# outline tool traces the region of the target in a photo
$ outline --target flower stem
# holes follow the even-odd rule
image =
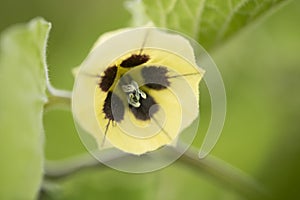
[[[195,149],[189,149],[178,159],[179,163],[185,166],[211,178],[218,183],[223,187],[228,187],[233,190],[240,194],[247,199],[268,199],[268,194],[262,185],[255,180],[255,179],[239,169],[238,169],[224,161],[210,155],[200,160],[198,156],[198,151]]]
[[[268,195],[256,181],[251,177],[240,170],[212,156],[208,156],[203,159],[199,159],[198,152],[195,148],[189,148],[177,161],[177,163],[209,177],[213,180],[225,187],[232,189],[244,197],[251,199],[267,199]],[[103,168],[107,167],[89,154],[85,154],[79,156],[60,161],[50,161],[46,162],[45,175],[45,180],[53,180],[62,179],[84,170],[92,168]],[[48,87],[49,97],[48,102],[45,106],[45,110],[47,111],[54,108],[65,108],[70,109],[71,99],[71,92],[55,89],[51,87]],[[107,162],[126,157],[128,154],[117,155],[109,154],[106,156]],[[171,153],[183,152],[182,148],[187,145],[180,144],[175,148],[170,148]]]
[[[70,91],[60,90],[53,87],[49,84],[48,84],[47,88],[48,96],[48,100],[46,104],[44,106],[44,111],[46,112],[53,109],[65,109],[70,110],[71,106],[71,97],[72,93]]]
[[[219,184],[223,187],[226,187],[233,190],[239,194],[247,199],[267,199],[267,194],[262,188],[253,178],[225,162],[218,159],[212,156],[208,156],[203,159],[199,159],[198,152],[194,149],[189,149],[178,159],[176,163],[196,171],[203,175],[207,176],[215,182]],[[85,154],[83,155],[71,158],[61,161],[51,161],[46,163],[45,176],[46,180],[56,180],[65,178],[75,174],[76,173],[93,168],[105,169],[107,167],[89,154]],[[127,154],[118,155],[108,154],[104,162],[107,162],[115,160],[126,157]],[[180,149],[170,148],[170,151],[173,151],[175,153]]]

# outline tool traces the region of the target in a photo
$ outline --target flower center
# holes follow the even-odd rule
[[[127,95],[127,100],[130,105],[136,108],[140,107],[141,105],[140,100],[141,96],[143,99],[146,99],[147,95],[141,90],[139,88],[138,84],[134,81],[132,80],[130,84],[128,84],[122,85],[122,89]]]

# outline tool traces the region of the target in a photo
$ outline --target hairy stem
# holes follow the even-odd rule
[[[251,199],[267,199],[266,193],[260,185],[251,177],[239,170],[231,166],[227,163],[216,158],[212,156],[208,156],[203,159],[199,159],[198,152],[194,149],[189,149],[178,159],[176,163],[193,170],[203,175],[208,177],[223,187],[226,187],[235,191],[240,194],[244,197]],[[45,172],[45,178],[49,180],[53,180],[62,179],[83,171],[93,168],[97,168],[102,169],[107,167],[89,154],[79,156],[61,161],[55,161],[47,162]],[[124,160],[124,156],[125,157],[130,155],[124,154],[117,155],[113,154],[109,155],[108,153],[104,162],[107,162],[117,160],[117,159]],[[180,145],[176,148],[170,148],[170,153],[180,151]]]
[[[260,184],[252,177],[242,171],[219,159],[213,156],[209,155],[202,159],[199,159],[197,149],[189,149],[178,159],[179,163],[200,173],[205,176],[207,176],[211,178],[222,186],[228,187],[245,197],[251,199],[268,199],[268,194],[264,187]]]
[[[267,199],[266,193],[258,183],[253,178],[236,168],[223,161],[219,160],[212,156],[208,156],[203,159],[199,159],[198,152],[195,148],[190,148],[178,159],[176,163],[200,173],[201,174],[210,178],[224,187],[227,187],[234,190],[244,197],[251,199]],[[45,180],[53,180],[62,179],[75,174],[76,173],[93,168],[105,168],[107,167],[89,154],[85,154],[80,156],[75,157],[60,161],[50,161],[46,162],[45,175]],[[45,109],[48,110],[54,108],[61,107],[70,108],[71,100],[71,93],[66,91],[57,90],[52,88],[48,89],[50,95],[48,103],[45,105]],[[107,152],[104,162],[114,161],[128,156],[128,154],[122,154],[118,155]],[[183,152],[185,144],[179,143],[176,148],[169,148],[171,153]]]
[[[72,93],[70,91],[60,90],[57,89],[48,84],[47,88],[48,96],[48,100],[46,104],[44,106],[44,110],[45,112],[49,111],[53,109],[65,109],[70,110],[71,106],[71,97]]]

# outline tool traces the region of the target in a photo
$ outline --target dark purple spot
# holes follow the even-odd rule
[[[121,62],[120,66],[126,68],[131,68],[142,64],[147,62],[150,58],[149,55],[143,54],[133,54],[128,58],[126,59]]]
[[[141,104],[140,107],[137,108],[130,105],[129,106],[129,107],[131,111],[137,119],[145,121],[150,119],[153,115],[155,113],[158,111],[158,107],[154,105],[157,104],[153,98],[150,95],[146,94],[147,95],[146,99],[141,98],[140,101]],[[151,112],[150,110],[151,108]]]
[[[102,110],[105,115],[105,119],[108,119],[112,121],[120,122],[124,117],[124,106],[122,100],[116,95],[110,91],[109,91],[105,100],[104,105]]]
[[[101,80],[99,84],[99,88],[100,87],[102,91],[107,92],[113,84],[115,80],[117,74],[117,70],[118,70],[116,66],[113,66],[108,68],[104,71],[104,75],[102,77],[101,75]]]
[[[162,66],[147,66],[142,69],[142,75],[144,79],[145,85],[147,87],[151,89],[157,90],[161,90],[167,88],[169,85],[170,87],[170,82],[169,82],[167,74],[168,72],[167,68]]]

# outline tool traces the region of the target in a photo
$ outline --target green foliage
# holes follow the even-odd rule
[[[199,42],[203,46],[208,49],[217,45],[222,41],[226,39],[253,21],[258,17],[270,11],[274,7],[287,0],[166,0],[162,1],[158,0],[143,0],[144,8],[144,13],[158,26],[173,29],[191,36]]]
[[[46,43],[50,24],[43,20],[38,18],[25,25],[17,25],[3,32],[1,36],[0,47],[0,89],[1,93],[0,110],[0,118],[1,122],[0,131],[1,135],[0,156],[1,160],[0,181],[0,199],[32,199],[37,196],[43,175],[43,127],[42,123],[43,111],[43,106],[47,99],[46,92],[45,54]]]

